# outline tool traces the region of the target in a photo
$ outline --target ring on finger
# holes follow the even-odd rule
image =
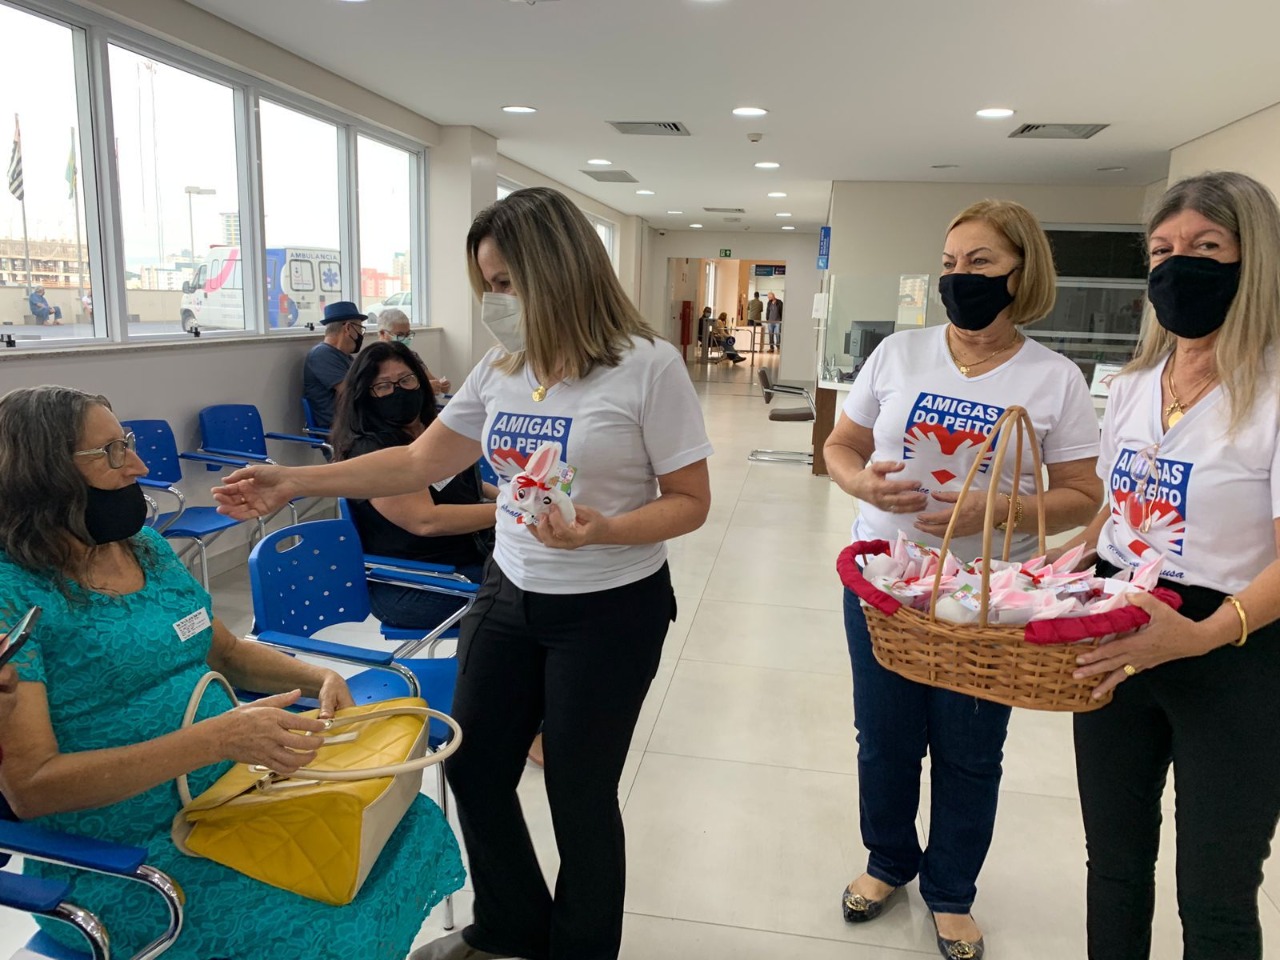
[[[1133,677],[1140,671],[1131,664],[1125,664],[1121,667],[1127,677]]]

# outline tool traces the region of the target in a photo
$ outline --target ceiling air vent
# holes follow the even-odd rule
[[[610,125],[623,134],[632,135],[663,136],[690,136],[690,132],[683,123],[677,122],[651,121],[628,122],[624,121],[609,121]]]
[[[640,181],[628,172],[623,170],[604,170],[593,169],[580,171],[584,174],[599,182],[612,183],[636,183]]]
[[[738,217],[727,217],[723,218],[724,222],[729,223],[741,223],[743,219],[742,217]]]
[[[710,213],[729,214],[745,214],[745,208],[714,208],[704,207],[704,212]]]
[[[1010,138],[1030,139],[1079,140],[1089,139],[1109,126],[1109,124],[1023,124],[1009,134]]]

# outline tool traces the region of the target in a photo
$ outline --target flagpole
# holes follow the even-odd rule
[[[71,126],[71,143],[73,216],[75,220],[76,232],[76,247],[78,290],[78,306],[75,308],[77,312],[83,309],[84,303],[84,289],[83,260],[81,250],[81,235],[79,211],[78,176],[74,164],[76,135],[74,126]]]
[[[33,291],[32,282],[32,265],[30,253],[25,201],[25,189],[23,189],[20,199],[22,218],[24,242],[24,251],[27,268],[27,279],[26,292],[29,297]],[[19,114],[15,112],[15,139],[20,148],[20,131]]]

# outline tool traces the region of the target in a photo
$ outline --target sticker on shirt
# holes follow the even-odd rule
[[[1118,538],[1138,560],[1150,559],[1148,552],[1170,556],[1181,556],[1184,552],[1189,481],[1193,467],[1193,463],[1157,457],[1155,447],[1137,449],[1122,446],[1112,469],[1109,483],[1110,489],[1111,515],[1128,542]]]
[[[211,620],[208,612],[204,607],[174,623],[173,626],[181,641],[185,642],[205,630],[211,628]]]
[[[569,495],[575,469],[563,460],[563,451],[568,447],[573,421],[572,417],[534,415],[498,412],[485,439],[486,456],[501,480],[498,504],[502,513],[522,524],[531,516],[531,511],[513,502],[512,480],[530,470],[533,459],[533,469],[537,476],[534,481],[549,498]],[[540,458],[534,459],[540,448],[545,451]],[[528,494],[532,490],[526,485],[524,493]]]
[[[1005,410],[1001,407],[921,391],[911,410],[904,434],[903,460],[906,464],[906,475],[920,482],[922,492],[947,489],[958,489],[973,464],[978,451]],[[990,469],[991,456],[989,452],[979,470],[984,474]]]

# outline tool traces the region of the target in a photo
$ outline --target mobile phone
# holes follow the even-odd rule
[[[0,652],[0,668],[6,665],[17,653],[30,637],[42,611],[39,606],[34,606],[8,631],[3,640],[4,645]]]

